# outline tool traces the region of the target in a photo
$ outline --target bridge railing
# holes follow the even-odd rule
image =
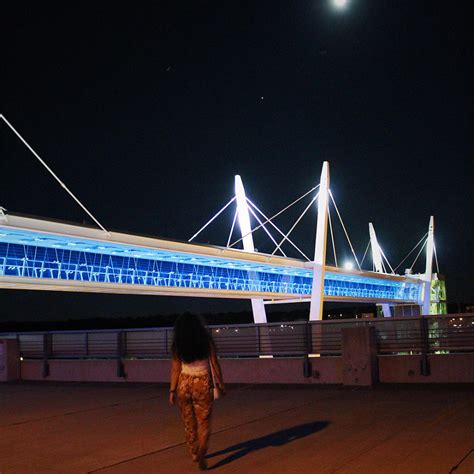
[[[272,323],[268,324],[214,325],[209,327],[221,357],[298,356],[310,354],[319,354],[323,356],[341,356],[342,328],[373,325],[376,334],[377,350],[379,355],[399,354],[436,354],[462,352],[474,352],[474,314],[454,314],[438,316],[367,319],[357,319],[333,321]],[[153,328],[151,329],[130,329],[75,331],[24,332],[14,334],[19,340],[21,356],[25,359],[163,359],[171,358],[172,328]]]

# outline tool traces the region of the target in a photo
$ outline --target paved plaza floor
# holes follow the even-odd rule
[[[208,460],[210,471],[226,473],[438,473],[472,474],[474,470],[474,391],[472,386],[380,386],[365,390],[334,387],[265,386],[244,385],[229,388],[226,398],[215,403],[213,427]],[[0,384],[0,473],[180,473],[197,472],[197,466],[191,461],[184,443],[184,435],[177,409],[167,404],[167,386],[152,384],[120,384],[30,383]]]

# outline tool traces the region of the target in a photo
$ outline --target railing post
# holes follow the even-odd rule
[[[310,322],[306,322],[304,328],[304,335],[305,353],[303,363],[303,375],[307,378],[311,377],[312,369],[311,363],[309,359],[309,354],[312,353],[311,329]]]
[[[51,351],[51,335],[44,332],[43,337],[43,364],[42,375],[44,379],[50,375],[49,358]]]
[[[260,356],[261,354],[261,341],[260,326],[258,323],[256,326],[257,348],[257,355]]]
[[[117,334],[117,376],[122,378],[126,378],[126,375],[124,367],[123,361],[126,351],[126,346],[125,335],[126,335],[124,331],[119,331]]]
[[[375,327],[364,325],[353,327],[342,328],[342,353],[343,375],[343,384],[351,386],[371,386],[378,381],[378,364],[375,339]]]
[[[312,323],[308,321],[308,322],[305,323],[305,350],[307,356],[313,352],[312,341],[312,326],[311,328]]]
[[[426,376],[431,375],[429,361],[428,357],[429,347],[429,339],[428,322],[425,317],[421,316],[420,321],[421,350],[420,371],[421,375]]]

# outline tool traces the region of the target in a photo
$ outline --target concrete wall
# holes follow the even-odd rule
[[[43,361],[21,361],[21,379],[26,380],[116,382],[169,382],[170,360],[124,360],[124,368],[127,375],[125,379],[117,376],[117,362],[112,360],[49,360],[50,376],[43,378]],[[311,366],[310,377],[303,377],[303,358],[235,359],[221,359],[221,365],[226,383],[252,383],[339,384],[343,384],[343,365],[341,357],[319,357],[310,359]],[[378,356],[379,376],[380,383],[474,383],[474,353],[464,354],[434,355],[428,356],[430,375],[423,376],[420,369],[421,359],[420,355],[386,356]]]
[[[356,327],[352,328],[342,328],[342,342],[343,384],[350,386],[370,386],[377,382],[378,378],[375,330],[373,327]]]
[[[20,367],[19,352],[18,341],[15,339],[0,339],[0,382],[12,381],[20,379]]]
[[[34,361],[29,360],[21,362],[21,375],[23,380],[77,381],[130,382],[169,382],[170,372],[170,360],[124,360],[124,368],[127,375],[125,379],[117,376],[117,362],[112,360],[49,360],[49,374],[48,378],[43,378],[43,360]],[[342,383],[342,365],[340,356],[323,358],[311,359],[311,377],[305,378],[303,374],[303,358],[279,359],[221,359],[221,366],[226,383],[301,383],[338,384]]]
[[[379,366],[379,378],[381,383],[474,383],[474,353],[468,353],[464,354],[450,354],[428,355],[428,363],[430,370],[430,375],[421,375],[421,356],[417,355],[385,356],[378,356]]]
[[[91,360],[49,360],[49,376],[44,378],[42,374],[43,370],[43,361],[39,360],[34,360],[22,361],[21,366],[21,376],[23,380],[75,381],[82,382],[169,382],[170,360],[124,360],[124,367],[127,378],[117,376],[117,362],[113,360]]]
[[[310,377],[304,377],[303,366],[304,358],[297,358],[231,359],[223,359],[221,362],[224,379],[227,383],[286,383],[309,384],[342,384],[342,361],[341,357],[320,357],[309,359],[311,366]]]

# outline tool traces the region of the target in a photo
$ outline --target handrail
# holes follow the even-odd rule
[[[416,316],[399,318],[356,319],[328,321],[306,321],[235,325],[225,324],[207,326],[211,331],[221,357],[256,357],[262,355],[287,356],[302,356],[313,353],[336,356],[341,355],[342,331],[343,327],[364,326],[374,326],[377,344],[378,355],[410,353],[423,355],[448,352],[474,352],[474,314],[457,313],[449,315]],[[12,332],[0,334],[0,338],[8,336],[19,338],[21,356],[25,359],[43,359],[45,362],[50,359],[82,359],[107,358],[120,360],[130,358],[170,358],[172,327],[159,328],[103,329],[20,332]]]
[[[368,322],[373,322],[380,323],[398,321],[409,321],[418,320],[422,318],[427,319],[435,319],[439,320],[463,317],[474,317],[474,313],[453,313],[455,314],[425,315],[415,315],[396,317],[341,319],[314,321],[310,322],[306,321],[292,321],[265,323],[223,324],[213,325],[207,325],[208,329],[227,327],[253,327],[260,326],[264,327],[286,325],[290,324],[295,325],[318,324],[346,324]],[[62,334],[67,333],[85,333],[87,332],[102,333],[122,331],[131,332],[156,331],[173,330],[171,325],[166,327],[130,328],[121,328],[123,327],[100,329],[56,330],[22,331],[9,331],[4,333],[0,333],[0,338],[13,335],[24,334],[54,334],[58,333]]]

